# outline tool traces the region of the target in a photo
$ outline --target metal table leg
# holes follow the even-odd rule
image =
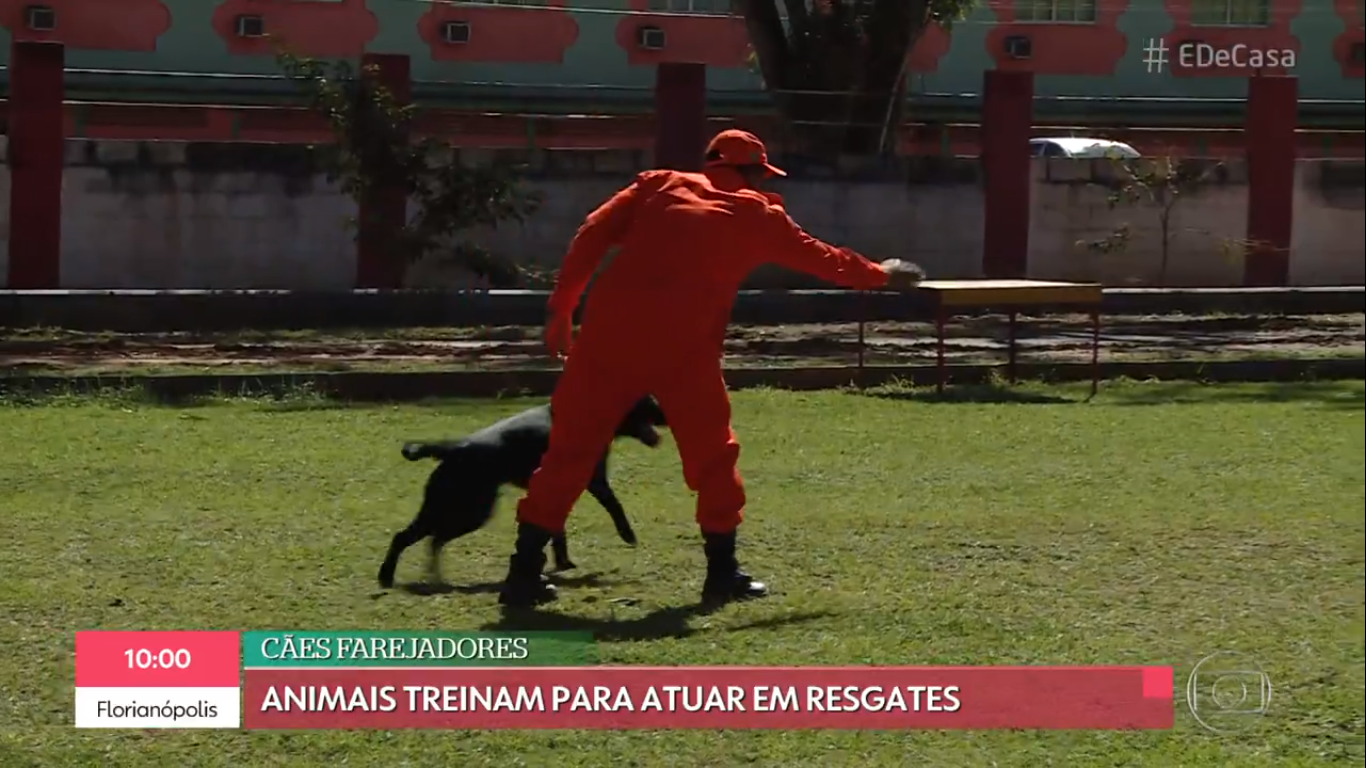
[[[1013,310],[1008,313],[1009,320],[1008,325],[1008,379],[1010,384],[1014,385],[1017,381],[1016,362],[1017,364],[1017,325],[1018,313]]]
[[[866,322],[868,314],[867,307],[867,292],[859,292],[859,303],[858,344],[857,351],[857,374],[859,386],[863,385],[864,380],[866,333]]]
[[[1098,308],[1091,311],[1092,333],[1091,366],[1092,378],[1091,396],[1094,397],[1098,391],[1100,376],[1099,356],[1100,338],[1100,312]]]
[[[937,392],[941,395],[945,389],[947,375],[945,357],[945,333],[946,311],[941,305],[936,312],[936,326],[937,348],[936,352],[938,377]]]

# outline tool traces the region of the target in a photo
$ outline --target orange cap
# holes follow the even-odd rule
[[[735,129],[728,129],[717,134],[707,146],[707,165],[712,166],[719,165],[738,166],[759,165],[775,176],[787,176],[785,172],[769,163],[764,143],[756,136],[746,131]]]

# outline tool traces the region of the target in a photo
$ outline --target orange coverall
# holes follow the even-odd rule
[[[627,411],[641,397],[652,393],[664,411],[682,461],[686,483],[697,495],[696,518],[703,533],[729,534],[742,522],[746,496],[737,467],[739,445],[731,428],[731,408],[722,372],[723,345],[733,303],[743,279],[760,264],[774,263],[856,290],[886,286],[889,277],[879,266],[851,250],[833,247],[807,234],[785,213],[780,196],[746,189],[740,173],[722,165],[698,173],[647,171],[587,217],[570,246],[548,305],[553,322],[566,323],[607,250],[618,245],[619,251],[597,280],[586,302],[579,333],[552,398],[552,428],[548,451],[518,506],[517,519],[554,534],[562,533],[569,514]]]

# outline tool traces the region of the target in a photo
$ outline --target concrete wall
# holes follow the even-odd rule
[[[1296,214],[1291,246],[1290,277],[1296,285],[1333,284],[1366,285],[1366,229],[1362,226],[1366,200],[1366,164],[1358,163],[1305,163],[1298,169],[1294,203]]]
[[[62,281],[65,288],[231,288],[350,289],[355,271],[355,248],[344,222],[355,212],[351,201],[329,184],[306,149],[282,145],[174,144],[70,141],[65,176]],[[779,186],[794,217],[816,235],[878,257],[911,257],[937,278],[978,277],[982,256],[983,209],[979,168],[975,160],[913,159],[891,167],[823,167],[785,158],[792,177]],[[1101,281],[1110,285],[1156,285],[1162,240],[1157,211],[1130,205],[1111,210],[1100,184],[1114,172],[1106,161],[1037,161],[1031,199],[1030,277]],[[650,161],[643,153],[615,152],[542,152],[530,157],[530,185],[544,192],[545,205],[529,222],[477,235],[491,250],[552,268],[584,215]],[[1366,182],[1361,162],[1305,162],[1298,167],[1291,272],[1294,284],[1361,285],[1363,281]],[[1211,184],[1173,208],[1167,285],[1239,286],[1242,269],[1235,244],[1246,232],[1247,191],[1244,168],[1231,164]],[[468,286],[469,278],[428,263],[412,268],[409,283],[419,287]],[[1100,256],[1077,246],[1078,241],[1100,238],[1127,222],[1133,237],[1124,252]],[[7,274],[8,194],[8,170],[0,166],[0,285]],[[773,268],[755,275],[749,287],[801,287],[815,283]],[[486,162],[488,150],[462,154],[464,162]]]
[[[1167,249],[1166,286],[1233,286],[1242,284],[1241,242],[1246,236],[1248,195],[1245,166],[1231,163],[1211,171],[1207,183],[1169,208],[1164,236],[1162,207],[1127,203],[1110,206],[1110,187],[1103,185],[1111,180],[1122,183],[1112,162],[1105,160],[1081,161],[1037,160],[1031,200],[1030,276],[1041,279],[1100,281],[1108,285],[1146,286],[1162,282],[1163,240]],[[1084,245],[1110,237],[1123,226],[1130,234],[1124,248],[1106,254]]]

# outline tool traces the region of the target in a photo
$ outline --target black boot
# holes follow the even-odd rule
[[[707,573],[703,588],[703,605],[716,605],[736,600],[744,600],[765,597],[768,593],[767,585],[755,580],[741,569],[736,558],[736,533],[714,534],[704,533],[704,549],[707,559]]]
[[[546,560],[544,549],[552,534],[537,526],[520,522],[514,554],[510,557],[510,568],[498,601],[504,606],[523,608],[530,607],[555,600],[557,596],[556,590],[543,573]]]

